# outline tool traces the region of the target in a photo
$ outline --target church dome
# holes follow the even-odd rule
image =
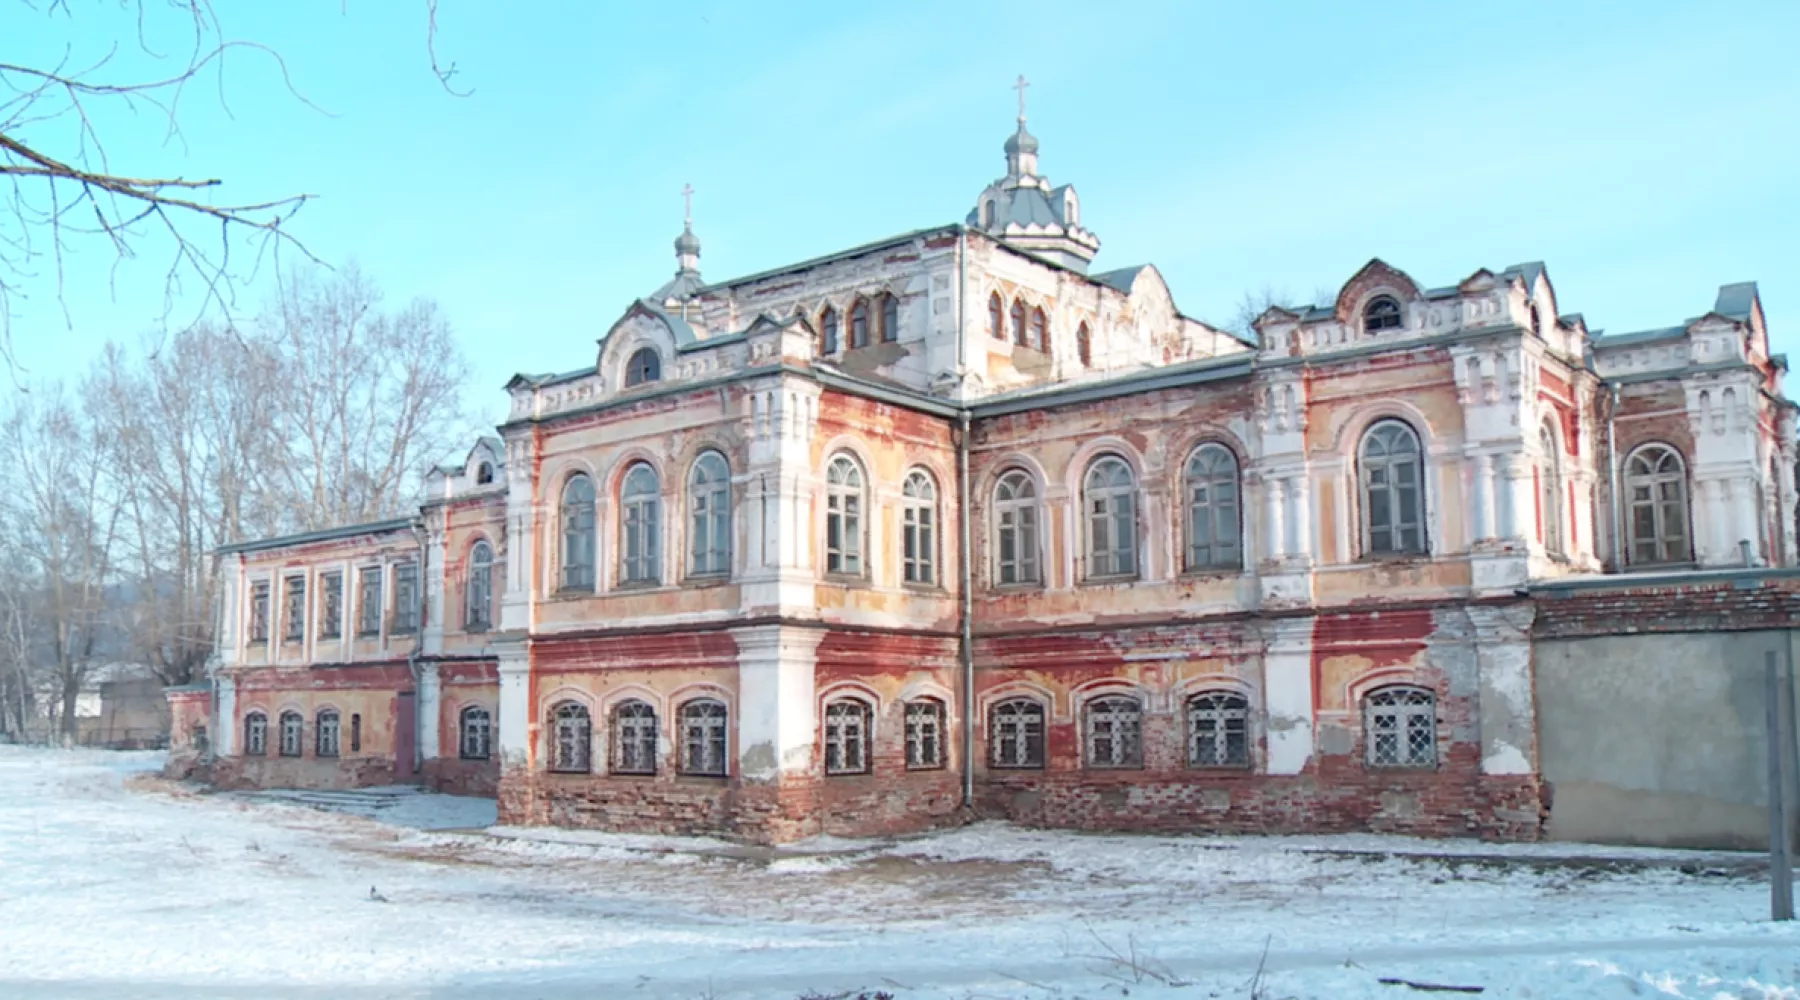
[[[684,228],[684,232],[674,241],[674,248],[678,256],[699,256],[701,249],[701,243],[689,228]]]
[[[1020,153],[1037,154],[1039,147],[1038,140],[1028,132],[1022,120],[1015,134],[1009,137],[1004,144],[1004,151],[1009,157]]]

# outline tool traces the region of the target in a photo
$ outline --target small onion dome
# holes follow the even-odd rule
[[[701,243],[689,228],[684,228],[684,232],[674,241],[674,248],[678,256],[699,256],[701,249]]]
[[[1007,139],[1003,150],[1009,155],[1020,153],[1035,154],[1039,147],[1038,140],[1027,131],[1025,124],[1021,121],[1016,133]]]

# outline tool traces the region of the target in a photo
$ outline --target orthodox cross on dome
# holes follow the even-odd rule
[[[1022,124],[1026,119],[1025,101],[1026,97],[1025,91],[1030,85],[1025,76],[1020,74],[1012,88],[1018,92],[1018,119]]]
[[[695,192],[690,183],[685,183],[681,193],[684,200],[684,226],[691,227],[691,204],[692,196]]]

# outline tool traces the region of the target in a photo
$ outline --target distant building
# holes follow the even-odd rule
[[[691,223],[676,242],[677,274],[614,321],[592,362],[564,374],[516,376],[506,423],[432,483],[417,517],[227,547],[216,673],[215,779],[223,783],[328,785],[406,781],[498,793],[504,821],[729,834],[763,841],[921,829],[975,814],[1082,827],[1287,831],[1360,829],[1534,839],[1550,813],[1534,687],[1535,588],[1567,581],[1794,566],[1794,425],[1755,284],[1726,285],[1699,317],[1646,333],[1604,336],[1562,305],[1541,263],[1477,270],[1442,288],[1371,260],[1326,303],[1265,312],[1249,341],[1183,314],[1155,266],[1090,270],[1100,245],[1073,187],[1049,184],[1022,114],[1000,178],[981,192],[967,218],[731,281],[704,282]]]

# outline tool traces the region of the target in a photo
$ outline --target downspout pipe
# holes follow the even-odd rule
[[[960,648],[962,681],[962,804],[966,810],[974,808],[975,698],[972,637],[973,619],[973,596],[971,502],[969,459],[970,414],[966,409],[960,412],[957,451],[960,513],[959,520],[959,567],[961,606]]]
[[[1623,572],[1625,567],[1623,551],[1623,524],[1619,476],[1619,467],[1616,444],[1615,419],[1620,400],[1620,386],[1615,382],[1611,387],[1611,399],[1607,415],[1607,432],[1610,492],[1609,502],[1613,564],[1613,572]]]

